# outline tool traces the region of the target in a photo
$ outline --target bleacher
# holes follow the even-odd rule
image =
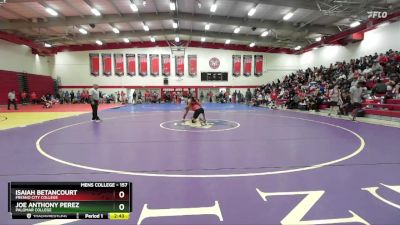
[[[367,115],[373,115],[382,116],[395,117],[400,118],[400,99],[390,99],[386,100],[384,104],[381,104],[381,100],[379,99],[369,99],[364,101],[363,106],[364,110]]]

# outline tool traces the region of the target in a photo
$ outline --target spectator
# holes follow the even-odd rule
[[[27,93],[24,91],[22,91],[21,96],[21,103],[24,104],[28,104],[29,101],[27,97]]]
[[[373,88],[371,94],[374,95],[376,94],[381,95],[385,95],[387,92],[387,87],[385,83],[384,83],[379,79],[378,78],[377,83]]]
[[[36,92],[32,91],[34,92],[31,92],[30,97],[30,101],[31,99],[32,104],[37,104],[38,102]]]

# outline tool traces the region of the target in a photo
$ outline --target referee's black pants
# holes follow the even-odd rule
[[[17,106],[15,98],[14,100],[12,100],[8,99],[8,110],[10,110],[10,107],[12,103],[14,105],[14,109],[17,110]]]
[[[98,100],[94,100],[91,102],[92,114],[92,120],[100,120],[100,117],[99,119],[97,112],[98,114],[98,108],[99,102]]]

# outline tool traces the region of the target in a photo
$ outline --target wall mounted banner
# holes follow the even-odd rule
[[[138,54],[139,70],[139,75],[143,76],[147,76],[147,54]]]
[[[91,53],[89,54],[90,60],[90,71],[91,75],[96,76],[100,75],[99,74],[100,67],[100,63],[99,54],[97,53]]]
[[[124,58],[123,54],[114,54],[114,74],[118,76],[123,76],[124,74]]]
[[[152,71],[149,73],[153,76],[158,76],[159,74],[159,55],[157,54],[150,54],[150,68],[151,66],[150,70]]]
[[[233,55],[232,58],[232,75],[236,77],[240,76],[241,70],[241,55]]]
[[[111,54],[105,53],[103,53],[102,56],[102,63],[103,75],[110,76],[112,72],[112,58]]]
[[[252,56],[250,55],[244,55],[243,58],[243,75],[245,76],[249,76],[251,75],[252,63]]]
[[[183,76],[184,74],[184,56],[175,56],[175,63],[176,67],[175,65],[176,76]]]
[[[258,77],[263,75],[263,55],[255,55],[254,58],[254,75]]]
[[[171,72],[171,62],[170,64],[171,60],[171,59],[169,54],[163,54],[161,55],[162,65],[162,75],[165,76],[170,76]]]
[[[135,54],[126,54],[126,61],[127,75],[132,76],[136,75],[136,65]]]
[[[197,55],[188,55],[188,61],[189,75],[192,76],[196,76],[197,74]]]

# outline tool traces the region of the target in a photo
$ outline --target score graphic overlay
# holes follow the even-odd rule
[[[8,189],[9,203],[8,210],[11,214],[13,219],[100,219],[123,220],[129,219],[129,215],[132,210],[132,184],[129,182],[10,182]]]

